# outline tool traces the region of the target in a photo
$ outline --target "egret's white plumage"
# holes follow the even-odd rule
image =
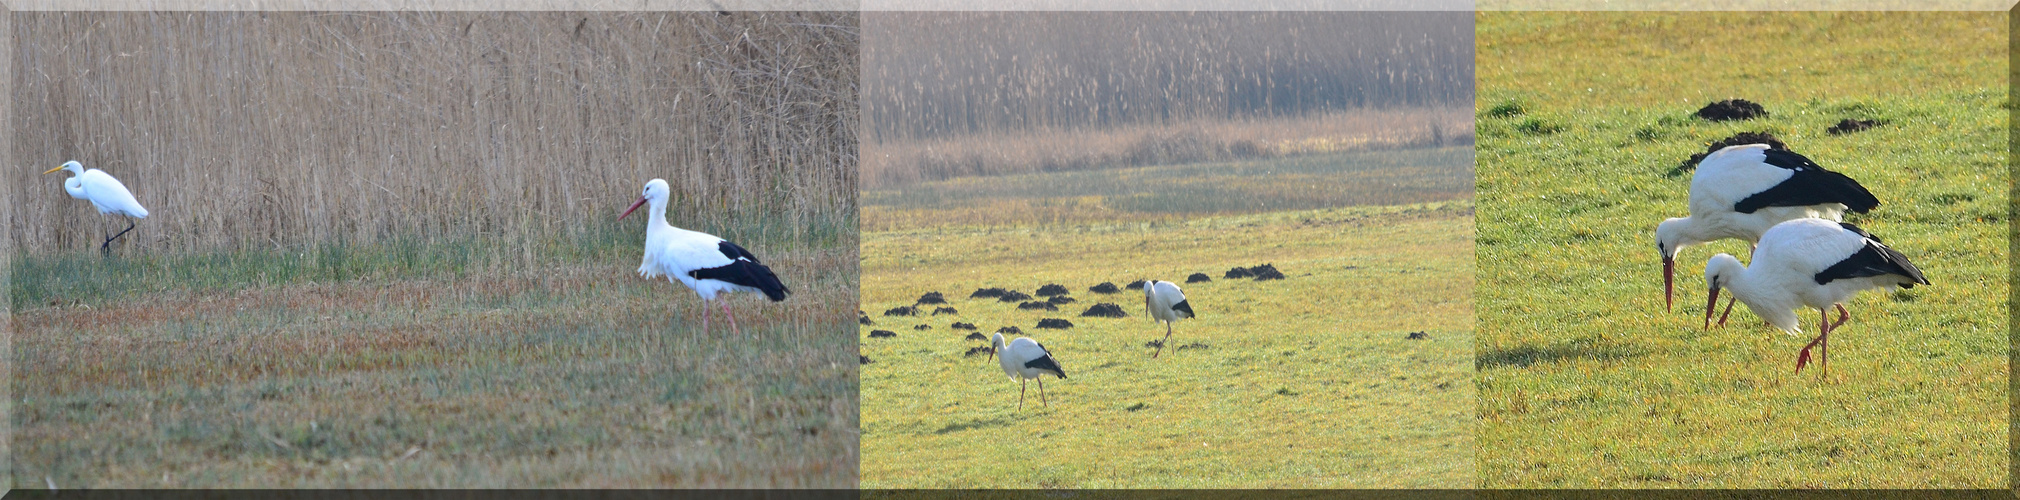
[[[665,212],[670,195],[670,186],[663,179],[653,179],[644,186],[641,197],[620,216],[620,220],[642,206],[650,205],[650,218],[642,261],[638,271],[641,276],[651,278],[666,276],[689,287],[705,301],[714,301],[722,292],[760,292],[773,301],[782,301],[790,292],[767,267],[748,251],[719,237],[676,227],[667,222]],[[733,328],[740,333],[726,303],[720,303]],[[709,311],[704,303],[704,334],[707,330]]]
[[[1143,288],[1146,299],[1146,313],[1155,320],[1163,322],[1167,327],[1167,333],[1152,356],[1156,358],[1160,353],[1164,343],[1168,342],[1172,332],[1172,323],[1180,319],[1196,317],[1182,291],[1175,283],[1156,280],[1145,281]]]
[[[1783,222],[1762,235],[1750,266],[1741,263],[1733,256],[1721,253],[1709,259],[1705,270],[1709,289],[1705,318],[1707,329],[1720,290],[1726,290],[1773,326],[1793,335],[1801,333],[1795,308],[1806,307],[1820,310],[1820,334],[1799,353],[1797,371],[1807,363],[1811,346],[1822,346],[1822,361],[1828,362],[1828,335],[1850,316],[1842,304],[1861,291],[1928,284],[1927,278],[1903,255],[1853,224],[1810,218]],[[1837,322],[1826,322],[1829,308],[1835,307],[1841,314]]]
[[[1005,373],[1012,379],[1020,382],[1019,410],[1022,406],[1026,380],[1037,379],[1041,394],[1041,403],[1050,406],[1045,397],[1041,375],[1050,375],[1063,379],[1067,377],[1063,370],[1047,349],[1036,341],[1026,337],[1020,337],[1006,344],[1004,337],[1000,332],[993,334],[991,356],[997,360]]]
[[[58,167],[47,170],[44,174],[67,170],[74,174],[63,182],[64,190],[72,197],[88,201],[102,214],[111,214],[129,217],[129,227],[115,235],[108,237],[101,246],[102,250],[109,250],[109,243],[134,228],[136,223],[130,219],[145,219],[149,213],[119,180],[97,169],[84,169],[79,161],[68,161]]]
[[[1769,228],[1786,221],[1804,218],[1821,218],[1839,222],[1846,211],[1863,213],[1877,207],[1879,201],[1852,178],[1824,169],[1802,155],[1787,150],[1771,149],[1766,143],[1726,147],[1705,157],[1696,168],[1692,178],[1689,196],[1690,216],[1666,219],[1655,229],[1658,248],[1663,258],[1666,306],[1673,307],[1673,273],[1675,256],[1681,248],[1723,239],[1737,239],[1757,244]]]

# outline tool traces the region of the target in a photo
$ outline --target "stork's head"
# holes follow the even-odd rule
[[[997,352],[1003,350],[1005,343],[1004,338],[1001,332],[998,332],[994,334],[993,333],[991,350],[988,357],[993,360]]]
[[[1733,279],[1746,269],[1736,258],[1728,254],[1720,253],[1712,257],[1708,260],[1705,272],[1705,276],[1708,287],[1708,299],[1706,308],[1704,328],[1708,329],[1712,312],[1715,307],[1720,291],[1730,285]]]
[[[1673,286],[1674,258],[1681,247],[1696,243],[1687,239],[1684,228],[1689,223],[1686,218],[1669,218],[1658,224],[1656,232],[1657,247],[1662,259],[1666,307],[1673,310]]]
[[[637,209],[649,203],[663,204],[670,195],[670,188],[667,182],[662,179],[655,178],[647,182],[644,187],[640,198],[619,216],[619,221]]]
[[[64,170],[69,170],[74,174],[82,174],[83,171],[81,163],[73,160],[74,161],[68,161],[58,167],[53,168],[44,172],[46,174]]]

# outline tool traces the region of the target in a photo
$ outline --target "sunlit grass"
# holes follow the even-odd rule
[[[1447,178],[1467,171],[1450,166],[1433,176],[1402,161],[1391,170],[1279,163],[1266,175],[1255,166],[1216,164],[1001,179],[985,185],[935,185],[924,193],[870,193],[872,210],[914,227],[864,233],[863,308],[876,325],[859,327],[863,354],[874,361],[862,369],[864,487],[1468,487],[1472,484],[1472,206],[1463,190],[1443,201],[1371,207],[1255,210],[1237,215],[1202,215],[1192,210],[1240,212],[1240,189],[1297,190],[1312,182],[1328,187],[1357,186],[1351,179]],[[975,324],[984,335],[1012,325],[1051,348],[1070,378],[1045,381],[1050,406],[1041,405],[1035,382],[1022,411],[1017,411],[1017,385],[982,355],[968,356],[968,331],[949,328],[955,321]],[[1214,281],[1183,285],[1199,319],[1182,321],[1160,359],[1145,344],[1165,333],[1143,314],[1141,291],[1093,294],[1090,286],[1150,278],[1182,282],[1192,273],[1207,273]],[[1143,178],[1169,179],[1178,189],[1227,189],[1133,210],[1018,222],[984,213],[1006,204],[1080,203],[1109,206],[1157,188],[1133,188]],[[1022,310],[994,299],[967,299],[977,287],[1008,287],[1028,294],[1056,282],[1077,299],[1054,312]],[[934,290],[944,294],[957,314],[910,317],[880,315]],[[1225,270],[1270,263],[1288,276],[1279,282],[1221,278]],[[1131,315],[1120,319],[1080,317],[1091,305],[1116,303]],[[1040,318],[1067,319],[1074,329],[1037,330]],[[899,333],[895,339],[867,338],[875,328]],[[1400,153],[1440,158],[1456,151]],[[1333,202],[1372,190],[1356,187]],[[1435,190],[1400,195],[1436,197]],[[1421,330],[1428,340],[1406,339]]]
[[[1480,479],[1488,487],[1988,488],[2005,485],[2007,469],[2007,240],[2007,122],[2003,14],[1674,14],[1482,13],[1480,18],[1479,302]],[[1857,178],[1884,202],[1875,212],[1850,218],[1911,257],[1935,284],[1903,293],[1865,293],[1848,304],[1854,317],[1833,339],[1831,370],[1792,374],[1796,351],[1808,340],[1778,333],[1740,306],[1725,329],[1702,330],[1703,261],[1718,251],[1747,256],[1746,244],[1729,241],[1687,250],[1678,258],[1678,310],[1665,312],[1652,228],[1663,218],[1684,215],[1690,174],[1675,167],[1706,144],[1741,131],[1768,131],[1822,165]],[[1759,101],[1772,114],[1766,119],[1713,124],[1688,116],[1709,101],[1731,98]],[[1882,120],[1886,124],[1864,132],[1830,136],[1825,129],[1845,118]],[[1805,330],[1815,332],[1815,311],[1802,315]]]

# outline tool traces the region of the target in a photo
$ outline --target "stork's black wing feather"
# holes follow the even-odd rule
[[[1734,211],[1742,213],[1752,213],[1762,208],[1788,206],[1806,206],[1830,203],[1841,203],[1854,213],[1865,213],[1879,206],[1879,200],[1855,180],[1842,174],[1825,169],[1804,156],[1791,151],[1770,149],[1765,151],[1765,164],[1793,171],[1791,177],[1768,189],[1751,195],[1735,204]]]
[[[1848,223],[1840,223],[1846,228],[1865,237],[1865,245],[1858,252],[1816,274],[1814,280],[1820,285],[1841,279],[1889,275],[1899,275],[1909,278],[1913,283],[1902,283],[1902,288],[1911,288],[1915,284],[1929,284],[1922,272],[1904,255],[1881,242],[1864,231]]]
[[[761,290],[771,301],[783,301],[791,292],[769,268],[765,266],[746,250],[728,241],[723,241],[718,245],[720,251],[733,261],[728,264],[718,267],[698,269],[688,272],[690,276],[696,279],[712,279]]]

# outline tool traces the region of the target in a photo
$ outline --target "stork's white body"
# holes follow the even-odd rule
[[[1861,291],[1909,287],[1929,283],[1905,257],[1854,226],[1816,218],[1792,220],[1775,226],[1764,234],[1749,266],[1728,254],[1717,254],[1707,261],[1706,276],[1711,292],[1710,302],[1715,302],[1718,290],[1725,289],[1774,327],[1792,335],[1802,333],[1795,309],[1806,307],[1824,311],[1837,306],[1841,312],[1840,324],[1850,315],[1841,306]],[[1837,323],[1820,324],[1820,334],[1813,344],[1824,342]],[[1707,323],[1714,304],[1707,303]],[[1807,346],[1797,368],[1807,359]]]
[[[722,292],[755,292],[764,294],[772,301],[782,301],[791,292],[777,278],[773,272],[748,251],[721,238],[705,233],[675,227],[668,223],[665,214],[670,194],[670,186],[663,179],[653,179],[645,185],[641,198],[621,215],[621,219],[642,206],[649,205],[650,218],[642,260],[638,271],[641,276],[649,278],[665,277],[688,287],[706,302],[715,300]],[[726,302],[720,303],[733,328],[738,328]],[[709,311],[704,303],[704,334],[707,329]]]
[[[1765,143],[1727,147],[1711,154],[1701,161],[1692,177],[1688,206],[1691,216],[1666,219],[1657,226],[1656,237],[1664,263],[1666,302],[1673,302],[1673,259],[1682,248],[1724,239],[1738,239],[1756,245],[1770,228],[1790,220],[1814,218],[1840,221],[1847,210],[1863,212],[1876,206],[1879,202],[1849,177],[1822,169],[1806,158],[1788,151],[1771,151]]]
[[[1172,323],[1182,319],[1191,318],[1195,316],[1184,294],[1177,284],[1167,281],[1151,280],[1145,282],[1143,288],[1146,299],[1146,313],[1156,321],[1163,322],[1167,328],[1167,334],[1153,355],[1153,359],[1161,353],[1161,349],[1172,333]]]
[[[90,202],[99,213],[125,216],[134,219],[145,219],[149,213],[120,181],[98,169],[84,169],[79,161],[69,161],[44,173],[67,170],[75,174],[62,183],[66,193],[73,198]],[[130,220],[129,227],[116,235],[108,237],[100,248],[109,250],[109,243],[133,228],[135,224]]]
[[[1020,383],[1020,393],[1019,408],[1021,410],[1024,392],[1023,386],[1027,380],[1038,380],[1042,403],[1049,405],[1045,399],[1041,375],[1051,375],[1063,379],[1066,375],[1047,349],[1034,340],[1024,337],[1020,337],[1007,343],[1001,333],[994,333],[992,339],[992,354],[998,361],[1006,375]]]

